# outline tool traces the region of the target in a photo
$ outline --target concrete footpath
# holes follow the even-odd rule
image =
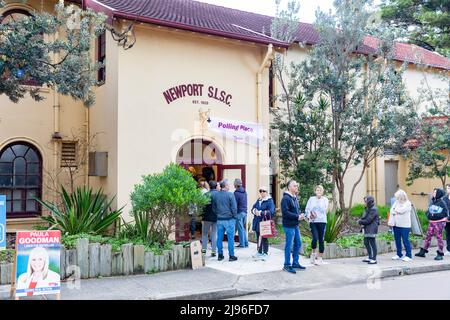
[[[124,277],[114,277],[72,281],[63,282],[61,298],[69,300],[123,299],[130,300],[143,299],[147,300],[164,299],[223,299],[259,293],[280,292],[286,293],[321,288],[335,288],[347,285],[374,281],[380,278],[393,277],[446,270],[450,270],[450,257],[445,257],[443,261],[434,261],[435,249],[430,250],[430,254],[425,258],[414,257],[413,262],[394,261],[390,259],[395,253],[386,254],[378,256],[378,264],[370,266],[362,262],[363,257],[327,260],[324,265],[316,266],[309,264],[309,259],[302,257],[299,262],[308,268],[304,271],[299,271],[295,275],[282,271],[284,252],[278,249],[271,248],[267,261],[256,260],[251,257],[256,250],[255,244],[251,243],[249,248],[235,250],[239,261],[229,262],[227,258],[220,262],[215,258],[207,257],[206,262],[206,267],[196,270],[184,270],[148,275],[140,275]],[[8,299],[10,286],[0,286],[0,299]],[[39,299],[42,297],[32,297],[32,299]]]

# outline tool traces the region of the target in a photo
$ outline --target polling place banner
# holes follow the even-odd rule
[[[60,231],[52,231],[23,231],[17,232],[16,239],[16,264],[15,293],[16,297],[50,294],[60,294],[60,263],[61,235]]]
[[[6,249],[6,196],[4,195],[0,195],[0,250],[5,249]]]
[[[226,138],[239,142],[257,145],[263,140],[264,134],[263,126],[257,123],[244,121],[240,120],[234,120],[210,117],[209,128],[210,130],[220,134]]]

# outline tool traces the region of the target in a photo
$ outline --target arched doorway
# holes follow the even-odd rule
[[[204,180],[208,181],[214,180],[218,180],[219,168],[223,161],[223,156],[217,145],[210,141],[202,139],[192,139],[184,144],[178,151],[176,162],[184,167],[191,172],[196,181]]]
[[[197,182],[204,180],[208,182],[212,180],[216,181],[220,181],[224,179],[228,179],[232,185],[236,178],[242,179],[244,188],[246,183],[245,165],[227,165],[223,164],[224,160],[223,152],[219,148],[214,142],[200,138],[188,140],[178,151],[175,161],[191,173]],[[190,224],[179,221],[177,224],[176,241],[186,241],[190,238],[199,238],[201,230],[201,225],[198,221],[192,220]]]

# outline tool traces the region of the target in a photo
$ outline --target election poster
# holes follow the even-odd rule
[[[21,231],[16,233],[16,251],[15,274],[15,297],[20,297],[53,294],[60,295],[60,263],[61,235],[60,231]]]
[[[0,250],[2,250],[6,249],[6,196],[4,195],[0,195]]]

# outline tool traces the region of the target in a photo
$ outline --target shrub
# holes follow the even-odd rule
[[[16,250],[11,249],[7,249],[5,250],[0,250],[0,264],[5,263],[12,263],[14,259],[15,251]]]
[[[114,198],[108,200],[102,193],[101,189],[94,193],[91,188],[85,186],[77,188],[74,192],[70,194],[62,186],[62,203],[61,208],[53,203],[36,199],[38,202],[49,210],[51,214],[40,218],[49,223],[49,228],[60,230],[63,234],[72,235],[83,233],[90,234],[98,234],[102,233],[118,219],[123,209],[113,210],[110,208]]]
[[[418,217],[421,225],[423,234],[425,235],[427,231],[428,225],[428,218],[426,216],[426,212],[424,210],[418,209],[417,212]]]
[[[365,208],[366,207],[362,204],[355,204],[350,210],[350,215],[354,217],[361,217],[363,215]]]
[[[134,223],[125,227],[125,233],[134,233],[143,240],[149,242],[157,242],[164,243],[172,232],[176,231],[175,227],[177,219],[183,221],[189,218],[188,213],[193,207],[196,215],[201,211],[202,207],[209,203],[210,200],[197,188],[197,184],[190,173],[180,166],[176,164],[170,164],[160,173],[144,176],[141,184],[135,185],[134,190],[131,194],[132,207],[132,214],[134,218]]]
[[[72,249],[76,247],[76,243],[78,239],[85,238],[89,239],[89,243],[111,244],[112,248],[112,252],[116,252],[120,251],[123,244],[144,245],[146,251],[152,252],[156,254],[162,254],[163,250],[169,250],[173,247],[174,241],[166,241],[163,243],[155,243],[151,244],[146,242],[141,239],[136,238],[132,239],[126,238],[108,237],[104,237],[99,235],[83,234],[77,234],[75,235],[64,235],[61,240],[66,249]]]
[[[332,243],[336,241],[340,235],[343,228],[345,224],[344,221],[344,215],[339,212],[328,212],[327,215],[327,221],[325,233],[325,237],[324,238],[327,243]]]
[[[365,208],[364,204],[355,204],[350,210],[350,216],[355,217],[362,217],[362,216],[364,212]],[[377,205],[378,212],[381,219],[387,219],[387,213],[389,212],[390,208],[391,207],[387,206]]]
[[[364,238],[362,234],[356,234],[354,235],[349,235],[341,237],[337,239],[336,244],[342,248],[348,248],[353,247],[364,248],[364,244],[363,242]]]

